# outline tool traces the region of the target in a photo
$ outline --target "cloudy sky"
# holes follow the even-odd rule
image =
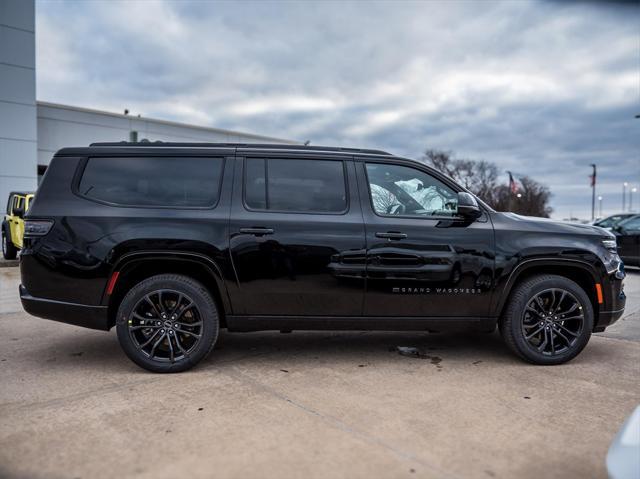
[[[331,145],[374,147],[417,159],[426,148],[452,150],[459,157],[495,161],[501,169],[529,175],[551,187],[554,217],[590,216],[589,163],[597,163],[605,214],[620,210],[623,180],[640,188],[640,120],[633,117],[640,112],[640,2],[567,2],[547,0],[537,1],[306,2],[73,1],[69,2],[38,1],[37,6],[37,97],[41,100],[121,112],[125,107],[135,114]],[[640,208],[640,190],[633,201]]]

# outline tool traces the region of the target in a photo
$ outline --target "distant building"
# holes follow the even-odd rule
[[[130,115],[112,113],[90,109],[37,101],[37,158],[38,174],[42,175],[54,153],[63,147],[76,146],[87,146],[90,142],[105,141],[136,141],[147,140],[151,141],[202,142],[270,143],[299,144],[294,141],[253,134],[199,126]]]
[[[28,191],[37,189],[38,179],[44,172],[53,154],[60,148],[70,146],[86,146],[92,142],[105,141],[139,141],[145,139],[153,141],[272,143],[299,143],[294,141],[259,135],[148,118],[36,101],[35,48],[35,13],[34,0],[0,0],[0,203],[3,209],[9,192],[15,190]]]

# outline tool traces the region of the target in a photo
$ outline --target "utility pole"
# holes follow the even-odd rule
[[[591,221],[595,220],[595,203],[596,181],[596,166],[595,164],[591,164],[593,170],[591,178],[592,196],[592,204]]]

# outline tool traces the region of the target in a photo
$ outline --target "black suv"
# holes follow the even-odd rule
[[[539,364],[559,364],[574,358],[586,345],[592,332],[601,332],[621,316],[624,306],[623,273],[614,235],[598,227],[563,223],[496,212],[446,176],[422,164],[375,150],[280,145],[154,143],[98,143],[86,148],[64,148],[54,156],[26,218],[24,247],[21,257],[21,300],[26,311],[36,316],[101,330],[116,326],[119,341],[126,354],[141,367],[158,372],[186,371],[211,352],[221,327],[234,331],[281,330],[398,330],[437,331],[460,326],[489,332],[498,325],[508,347],[523,359]]]

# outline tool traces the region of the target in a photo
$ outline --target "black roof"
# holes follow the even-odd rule
[[[91,143],[89,147],[123,147],[127,148],[138,147],[195,148],[232,148],[248,150],[279,150],[302,151],[334,152],[353,153],[361,153],[392,156],[391,154],[385,151],[373,149],[369,149],[338,147],[316,146],[305,145],[275,144],[239,143],[201,143],[149,141],[135,142],[123,142],[101,142]]]
[[[34,194],[36,192],[30,191],[11,191],[9,194],[9,196],[16,195],[25,196],[30,194]]]

